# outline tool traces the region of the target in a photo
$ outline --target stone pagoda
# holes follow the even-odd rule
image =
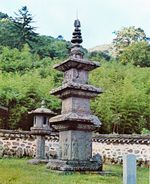
[[[29,161],[28,163],[35,164],[37,164],[43,162],[48,162],[47,158],[46,160],[45,149],[45,136],[50,134],[52,130],[50,127],[49,122],[49,118],[50,118],[55,115],[57,115],[54,112],[49,109],[45,108],[45,104],[42,100],[41,107],[31,111],[31,112],[27,113],[33,115],[33,127],[31,127],[31,133],[36,136],[36,153],[35,158]]]
[[[59,131],[60,151],[59,160],[50,160],[47,167],[54,170],[67,171],[96,171],[102,169],[102,163],[96,159],[92,157],[92,131],[101,124],[98,118],[91,114],[90,105],[90,99],[96,96],[102,92],[100,89],[88,84],[88,73],[99,66],[98,63],[89,61],[83,58],[84,55],[82,47],[80,44],[82,43],[82,39],[80,27],[80,22],[77,18],[74,23],[75,28],[73,34],[72,41],[71,39],[72,44],[70,58],[60,64],[56,65],[54,68],[64,73],[64,79],[61,87],[58,88],[51,91],[51,94],[59,97],[62,101],[62,110],[61,114],[51,118],[50,122],[55,129]]]

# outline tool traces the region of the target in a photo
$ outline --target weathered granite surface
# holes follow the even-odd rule
[[[93,159],[84,161],[76,160],[64,160],[60,159],[62,160],[49,160],[49,162],[46,167],[50,169],[64,171],[101,171],[102,169],[102,160],[96,161],[98,160],[91,160]]]
[[[52,90],[51,93],[52,94],[57,96],[62,99],[65,99],[67,97],[74,97],[72,96],[83,98],[91,98],[95,97],[99,94],[103,92],[102,91],[100,88],[97,88],[91,85],[84,84],[72,82],[68,81],[70,82],[65,83],[61,86],[57,88]],[[64,79],[67,80],[69,79]]]
[[[60,71],[64,72],[73,68],[75,69],[82,70],[83,70],[83,67],[85,71],[90,71],[100,66],[100,64],[98,62],[92,61],[87,60],[82,58],[81,60],[81,58],[73,57],[71,55],[71,57],[60,64],[55,65],[54,68]]]
[[[90,98],[96,97],[98,94],[102,93],[102,90],[93,86],[88,84],[88,72],[100,66],[97,63],[90,61],[85,60],[83,57],[84,55],[80,43],[82,43],[82,38],[80,28],[80,21],[77,19],[74,24],[75,28],[73,34],[72,41],[71,39],[72,44],[71,53],[70,52],[71,57],[67,60],[54,67],[58,70],[64,72],[64,80],[61,87],[51,90],[51,94],[55,95],[62,99],[62,110],[61,115],[58,115],[50,119],[50,122],[55,129],[59,131],[60,154],[58,160],[53,160],[48,163],[48,168],[55,170],[86,171],[96,171],[102,169],[102,161],[92,160],[92,131],[96,128],[101,125],[100,120],[95,116],[91,114],[90,107]]]
[[[63,160],[89,160],[91,158],[92,152],[92,145],[91,140],[92,136],[91,132],[80,131],[70,130],[68,131],[61,131],[59,135],[60,137],[60,158]]]
[[[72,123],[68,125],[71,126],[75,123],[75,126],[78,127],[78,124],[74,122],[78,122],[78,123],[82,122],[83,126],[84,124],[87,125],[88,125],[89,122],[89,126],[90,124],[92,128],[92,125],[97,126],[99,126],[101,124],[98,118],[94,115],[85,114],[70,112],[70,113],[58,115],[59,116],[54,117],[49,121],[52,122],[53,122],[53,126],[56,124],[54,123],[59,124],[57,123],[62,122],[66,121],[64,122],[71,121]],[[65,122],[64,124],[66,124]]]

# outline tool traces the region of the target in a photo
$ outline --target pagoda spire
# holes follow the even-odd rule
[[[71,50],[71,56],[77,58],[82,59],[84,54],[83,51],[82,46],[80,45],[83,41],[82,39],[81,28],[80,30],[81,24],[78,18],[74,21],[74,26],[75,28],[73,34],[72,32],[72,37],[71,41],[72,45]]]

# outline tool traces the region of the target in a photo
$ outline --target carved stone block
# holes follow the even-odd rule
[[[91,112],[90,110],[89,99],[82,98],[78,97],[69,97],[71,98],[67,98],[62,101],[62,114],[71,112],[75,112],[81,114],[90,114]]]
[[[64,131],[60,132],[60,136],[61,154],[61,159],[64,160],[89,160],[92,156],[92,145],[91,138],[92,134],[91,132],[81,131],[77,131],[71,130],[69,131]]]
[[[80,70],[73,68],[69,70],[67,70],[64,74],[64,79],[63,83],[69,83],[74,82],[82,84],[86,84],[88,80],[88,72],[84,70]]]

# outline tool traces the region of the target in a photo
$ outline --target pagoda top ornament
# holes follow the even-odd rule
[[[76,58],[83,58],[84,55],[82,47],[80,44],[83,42],[80,28],[81,26],[79,19],[76,19],[74,22],[74,28],[75,26],[74,32],[73,32],[71,41],[72,45],[71,52],[71,56],[75,57]]]

